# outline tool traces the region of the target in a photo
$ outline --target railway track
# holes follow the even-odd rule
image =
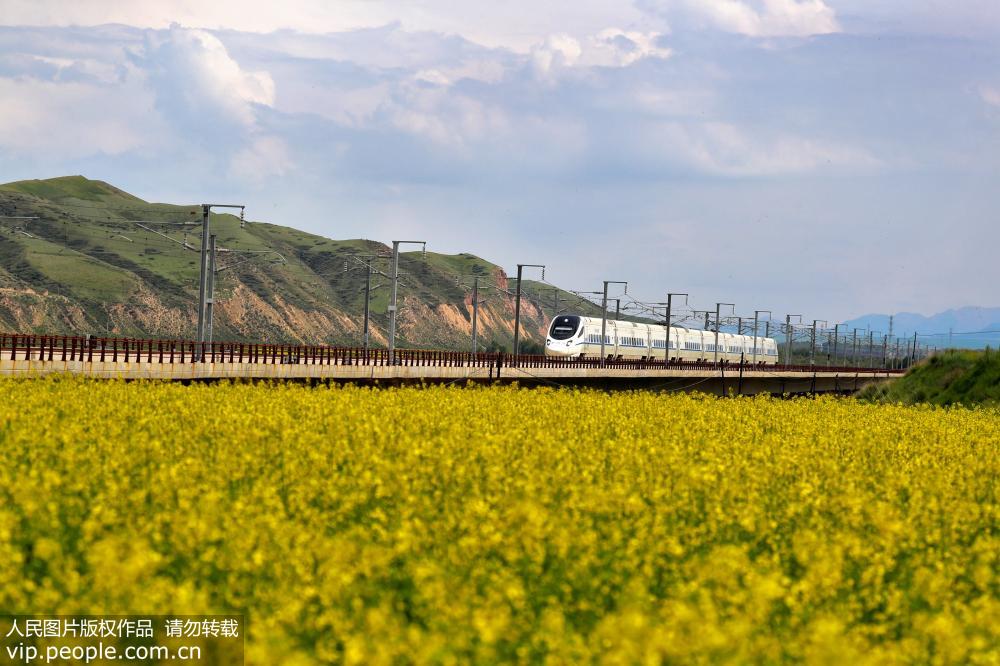
[[[458,352],[445,350],[397,349],[391,361],[386,349],[233,342],[201,343],[189,340],[106,337],[0,334],[0,360],[11,361],[68,362],[80,363],[211,364],[268,365],[371,366],[480,368],[549,369],[582,370],[631,371],[635,373],[673,371],[741,373],[822,373],[898,375],[905,371],[870,367],[780,364],[764,366],[747,363],[674,361],[665,363],[662,359],[624,360],[609,359],[602,364],[598,358],[566,359],[524,354]]]

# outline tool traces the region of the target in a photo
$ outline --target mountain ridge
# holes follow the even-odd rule
[[[902,312],[894,314],[892,325],[894,335],[904,337],[912,336],[916,332],[926,344],[930,340],[932,345],[940,347],[948,346],[974,348],[990,345],[996,346],[1000,340],[1000,307],[965,306],[957,308],[953,308],[931,315],[923,315],[918,313]],[[890,314],[867,314],[845,322],[845,327],[854,328],[870,328],[884,333],[888,331]]]
[[[77,175],[0,184],[0,328],[19,333],[78,333],[193,339],[196,330],[201,207],[148,202],[111,184]],[[336,240],[266,222],[242,221],[231,214],[212,212],[211,223],[218,245],[215,339],[343,345],[361,344],[365,278],[364,255],[387,255],[391,249],[383,243],[366,239]],[[478,275],[482,293],[478,319],[479,349],[509,348],[513,337],[513,290],[501,266],[471,254],[446,255],[430,252],[405,252],[400,255],[401,284],[397,336],[400,345],[462,349],[470,348],[472,304],[470,283]],[[594,315],[598,307],[550,284],[524,280],[521,312],[523,351],[541,351],[555,289],[562,304],[575,303],[576,309]],[[369,335],[376,346],[387,339],[388,261],[375,259]]]

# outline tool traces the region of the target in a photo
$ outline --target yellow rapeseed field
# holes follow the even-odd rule
[[[247,613],[249,664],[538,662],[561,663],[1000,663],[998,491],[1000,416],[997,411],[866,405],[850,400],[715,399],[695,396],[513,388],[313,388],[297,385],[182,385],[58,380],[0,380],[0,610],[18,613]]]

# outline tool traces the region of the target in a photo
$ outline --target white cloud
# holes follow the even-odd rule
[[[88,0],[84,2],[67,2],[63,0],[4,0],[0,25],[81,26],[120,24],[145,28],[164,29],[175,23],[188,27],[266,33],[282,30],[318,35],[372,28],[398,22],[408,31],[430,31],[446,34],[459,34],[480,44],[513,49],[523,54],[549,34],[562,31],[574,35],[592,34],[609,25],[628,25],[641,19],[641,14],[631,3],[618,0],[551,0],[541,3],[530,0],[506,0],[502,2],[455,2],[451,0],[422,0],[418,2],[400,2],[396,0],[284,0],[278,3],[267,0]]]
[[[994,71],[996,41],[864,37],[780,41],[782,49],[762,49],[760,41],[727,34],[683,35],[682,3],[670,2],[670,30],[653,16],[640,21],[613,18],[585,31],[544,19],[522,34],[537,50],[486,49],[460,35],[411,31],[405,24],[342,34],[208,32],[178,28],[154,31],[115,26],[96,28],[0,28],[0,181],[78,172],[116,182],[140,195],[164,193],[162,200],[195,200],[205,192],[227,192],[254,207],[258,217],[339,237],[387,237],[390,223],[456,251],[472,251],[509,264],[530,237],[561,269],[559,283],[580,287],[613,272],[650,285],[681,282],[704,303],[717,298],[779,303],[777,295],[815,290],[813,281],[789,287],[786,277],[758,260],[776,236],[804,249],[819,244],[856,243],[888,220],[905,220],[897,232],[915,248],[936,229],[958,209],[965,233],[946,244],[963,279],[990,262],[974,261],[964,237],[993,238],[991,176],[997,169],[994,119],[982,109],[1000,105]],[[713,4],[731,13],[686,15],[735,34],[807,34],[853,20],[837,0],[820,3],[747,1]],[[673,225],[715,229],[731,278],[712,287],[695,259],[656,264],[655,256],[674,256],[677,242],[656,246],[656,222],[666,219]],[[863,292],[867,273],[847,270],[842,283]],[[783,272],[816,275],[810,262],[790,262]],[[740,275],[756,275],[752,290],[740,292]],[[760,220],[761,234],[745,235],[747,220]],[[614,248],[606,245],[608,219],[616,225]],[[996,284],[977,275],[969,284]],[[815,291],[801,299],[815,305]]]
[[[283,28],[295,28],[311,31],[356,29],[379,21],[385,12],[373,11],[363,3],[340,2],[335,9],[321,0],[293,0],[277,3],[260,0],[214,0],[207,2],[196,0],[134,0],[127,2],[116,0],[90,0],[78,3],[61,0],[6,0],[3,23],[10,25],[79,25],[90,26],[114,23],[146,28],[164,29],[176,23],[192,27],[215,28],[232,28],[262,33]]]
[[[979,89],[979,93],[982,99],[988,104],[1000,108],[1000,89],[988,86],[981,86]]]
[[[542,42],[533,47],[530,54],[531,62],[536,73],[544,76],[560,70],[575,67],[622,67],[630,65],[644,58],[669,58],[673,51],[659,44],[663,33],[651,32],[628,31],[617,28],[608,28],[580,40],[564,33],[550,35]]]
[[[556,68],[569,67],[575,64],[582,54],[581,44],[574,38],[564,33],[548,35],[545,41],[533,47],[531,51],[531,62],[536,72],[543,75],[547,74]]]
[[[614,138],[613,154],[617,168],[638,176],[661,179],[670,173],[695,174],[726,178],[768,178],[816,173],[875,173],[885,165],[867,149],[852,142],[837,142],[822,138],[806,136],[774,128],[741,126],[728,121],[701,121],[677,118],[641,123],[634,133]]]
[[[392,126],[408,134],[429,139],[436,143],[460,149],[474,142],[490,142],[512,130],[506,112],[501,108],[469,96],[438,87],[428,87],[417,84],[400,86],[380,110],[381,116],[388,119]]]
[[[657,44],[663,36],[660,32],[650,32],[628,31],[616,28],[608,28],[591,37],[587,41],[589,46],[582,59],[582,64],[606,66],[627,66],[647,57],[666,58],[672,55],[672,50]]]
[[[269,73],[264,71],[246,72],[230,55],[221,41],[210,32],[182,28],[174,25],[168,31],[153,36],[146,56],[147,64],[159,74],[158,81],[165,94],[174,98],[167,102],[172,105],[179,99],[184,101],[189,110],[196,113],[207,109],[220,112],[246,127],[252,127],[255,123],[254,104],[273,106],[275,98],[275,85]]]
[[[833,9],[823,0],[645,0],[641,5],[671,20],[676,17],[687,18],[698,24],[727,32],[756,37],[802,36],[840,32],[840,27]]]
[[[46,155],[50,158],[73,159],[95,154],[120,155],[133,151],[141,151],[159,144],[162,126],[153,110],[153,98],[138,80],[131,80],[120,86],[106,86],[77,82],[62,83],[25,77],[15,79],[0,77],[0,99],[4,99],[0,113],[0,150],[31,157]]]
[[[260,183],[272,176],[283,176],[295,166],[288,147],[284,141],[278,137],[272,136],[260,136],[254,138],[249,146],[242,149],[233,156],[230,162],[230,175],[242,181],[253,183]]]
[[[292,114],[314,114],[328,119],[344,127],[357,128],[368,126],[373,122],[376,113],[391,98],[392,86],[388,83],[374,83],[367,81],[352,86],[343,82],[331,82],[327,85],[317,86],[299,79],[282,80],[282,91],[276,101],[276,108],[283,113]]]

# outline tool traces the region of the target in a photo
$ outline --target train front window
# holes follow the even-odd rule
[[[574,336],[579,329],[581,321],[579,316],[559,316],[554,319],[551,325],[550,333],[550,337],[556,340],[565,340]]]

